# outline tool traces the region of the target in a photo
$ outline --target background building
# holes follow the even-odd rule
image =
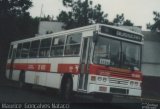
[[[142,33],[144,36],[144,43],[142,55],[142,70],[144,74],[144,75],[149,76],[153,76],[160,77],[160,34],[156,32],[144,31],[142,31]]]
[[[58,32],[64,30],[63,28],[64,24],[65,23],[54,21],[55,22],[51,21],[41,21],[39,24],[39,26],[38,35],[42,35],[52,33]]]

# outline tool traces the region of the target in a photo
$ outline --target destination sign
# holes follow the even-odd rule
[[[141,42],[142,41],[142,37],[143,36],[139,35],[132,33],[120,30],[118,30],[116,29],[103,26],[101,26],[101,33],[103,33],[115,36],[115,37],[119,37],[132,40]]]

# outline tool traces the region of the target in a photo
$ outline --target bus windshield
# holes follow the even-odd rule
[[[93,63],[103,65],[117,67],[125,68],[126,69],[130,69],[131,67],[131,66],[138,69],[140,68],[140,45],[135,44],[131,43],[124,42],[117,40],[105,37],[106,36],[98,36],[98,40],[95,45],[93,59]]]

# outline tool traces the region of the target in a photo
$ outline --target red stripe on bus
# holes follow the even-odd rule
[[[110,67],[99,65],[90,64],[89,66],[89,70],[88,68],[90,74],[105,76],[115,77],[120,78],[126,79],[139,80],[141,81],[142,79],[142,75],[140,71],[133,71],[125,69],[120,68],[116,68]],[[80,73],[80,70],[82,70],[79,65],[80,64],[58,64],[58,72],[61,73],[71,73],[76,74]],[[137,74],[141,76],[138,78],[133,77],[132,74]],[[86,70],[84,67],[83,69],[86,71]]]
[[[119,68],[115,68],[106,66],[98,65],[90,64],[90,73],[92,74],[105,76],[116,77],[127,79],[140,80],[141,82],[142,78],[142,73],[141,72],[137,70],[133,71],[125,69]],[[133,74],[137,74],[140,75],[140,78],[136,78],[132,77]]]
[[[80,73],[79,70],[79,64],[58,64],[58,72],[61,73],[71,73],[76,74]]]
[[[18,70],[22,70],[35,71],[39,71],[50,72],[51,66],[50,64],[46,64],[38,63],[37,64],[27,63],[29,64],[23,63],[24,64],[20,63],[17,63],[13,64],[13,69]],[[10,64],[7,64],[7,67],[8,69],[12,67],[11,66]]]
[[[142,73],[139,71],[133,71],[125,69],[109,67],[105,66],[99,65],[90,64],[88,70],[90,74],[105,76],[116,77],[127,79],[140,80],[142,80]],[[40,63],[36,64],[25,64],[15,63],[17,64],[13,64],[13,69],[18,70],[22,70],[37,71],[50,72],[51,66],[51,64],[44,64]],[[81,69],[79,64],[58,64],[58,67],[57,72],[60,73],[66,73],[79,74]],[[140,78],[134,78],[133,79],[132,74],[139,74],[140,76]],[[7,68],[9,69],[11,68],[10,64],[7,64]],[[84,69],[85,71],[85,68]]]

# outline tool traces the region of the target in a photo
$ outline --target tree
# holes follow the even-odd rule
[[[125,20],[123,12],[121,15],[117,14],[116,17],[115,19],[114,17],[113,24],[116,25],[120,25],[129,26],[133,26],[134,25],[131,21],[127,19]]]
[[[0,0],[0,12],[1,14],[0,15],[2,16],[6,15],[5,16],[7,15],[14,16],[21,16],[23,14],[29,13],[27,11],[32,5],[32,4],[31,0]]]
[[[122,25],[124,21],[124,14],[122,13],[121,15],[117,14],[116,17],[115,19],[114,17],[113,23],[116,25]]]
[[[160,21],[160,12],[153,11],[154,18],[153,18],[156,23],[159,19]]]
[[[131,21],[127,19],[127,21],[126,19],[123,23],[124,26],[133,26],[134,25]]]
[[[153,12],[153,16],[154,14],[153,21],[154,19],[154,24],[151,24],[150,22],[146,24],[147,29],[153,30],[154,31],[158,28],[160,31],[160,12],[154,11]]]
[[[14,40],[14,37],[16,37],[20,35],[21,35],[22,31],[23,30],[27,29],[27,26],[31,18],[28,11],[27,11],[32,5],[32,4],[31,0],[0,0],[0,25],[1,23],[0,28],[0,36],[3,37],[8,38],[6,39]],[[23,27],[25,28],[22,28],[22,25],[26,25],[24,26]],[[28,35],[27,33],[26,35]]]
[[[66,8],[70,8],[71,11],[60,11],[62,12],[58,15],[57,20],[61,22],[64,22],[65,24],[64,28],[66,29],[70,29],[72,28],[84,26],[96,23],[108,23],[107,17],[108,15],[104,13],[101,9],[101,5],[99,4],[95,6],[93,6],[93,2],[91,1],[86,0],[84,1],[79,0],[75,1],[71,0],[63,0],[63,4]]]
[[[54,21],[54,16],[47,15],[47,16],[44,15],[43,17],[39,17],[40,21]],[[38,17],[37,16],[37,18],[38,18]]]
[[[31,0],[0,0],[0,39],[1,37],[0,44],[1,44],[0,49],[0,72],[4,72],[5,70],[6,61],[10,43],[11,41],[23,39],[28,37],[32,37],[37,33],[38,29],[39,19],[35,18],[32,18],[29,13],[28,10],[32,5],[32,4]]]

